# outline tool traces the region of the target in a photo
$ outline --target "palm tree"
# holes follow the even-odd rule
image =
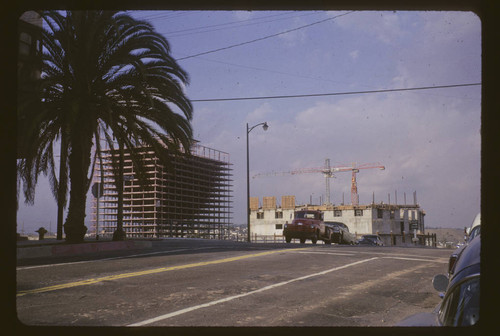
[[[92,148],[102,137],[98,131],[100,127],[106,140],[113,149],[113,136],[121,149],[128,148],[133,154],[135,146],[142,144],[151,147],[163,162],[168,162],[168,152],[190,147],[192,132],[190,121],[192,117],[192,105],[183,92],[183,85],[188,84],[188,75],[169,54],[169,45],[166,39],[155,31],[149,23],[133,19],[129,14],[113,11],[42,11],[41,15],[48,28],[43,30],[42,43],[44,47],[42,73],[42,110],[44,116],[53,116],[44,118],[46,139],[56,139],[63,129],[68,151],[70,187],[68,213],[64,227],[67,242],[81,242],[87,230],[84,224],[86,196],[90,183],[89,171],[92,159]],[[49,160],[50,150],[41,151],[36,148],[31,151],[33,158]],[[52,120],[61,120],[57,126]]]
[[[18,133],[18,153],[21,153],[18,169],[19,182],[23,181],[26,204],[33,204],[38,176],[41,172],[49,176],[50,186],[58,204],[57,223],[57,239],[62,240],[63,210],[67,202],[67,156],[68,148],[62,120],[63,114],[59,113],[54,114],[58,109],[53,107],[47,110],[47,105],[42,103],[39,95],[35,94],[18,97],[19,128]],[[59,181],[56,176],[53,150],[56,142],[60,142],[60,150]],[[37,90],[38,94],[43,90]]]

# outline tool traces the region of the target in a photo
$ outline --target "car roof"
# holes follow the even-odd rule
[[[481,224],[481,215],[482,214],[478,213],[475,218],[472,224],[471,229],[471,230],[475,227]]]

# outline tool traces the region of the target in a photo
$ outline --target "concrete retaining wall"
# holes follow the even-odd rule
[[[17,259],[33,258],[55,256],[67,256],[84,254],[104,251],[121,250],[139,248],[152,248],[152,241],[140,241],[126,240],[128,241],[106,242],[87,243],[66,245],[53,245],[17,248]]]

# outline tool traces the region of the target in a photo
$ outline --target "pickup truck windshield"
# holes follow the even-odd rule
[[[299,218],[299,219],[303,218],[308,219],[320,219],[319,216],[319,214],[315,213],[309,213],[304,211],[300,211],[295,213],[295,218]]]

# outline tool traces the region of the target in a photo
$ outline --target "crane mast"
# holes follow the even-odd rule
[[[325,178],[325,187],[326,185],[325,195],[326,201],[325,201],[327,205],[331,204],[330,199],[330,178],[333,177],[334,177],[333,174],[330,169],[330,159],[325,159],[325,170],[324,174]]]

